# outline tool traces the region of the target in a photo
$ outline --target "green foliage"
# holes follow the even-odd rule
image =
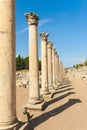
[[[16,70],[20,70],[25,69],[25,63],[23,57],[22,58],[19,54],[17,58],[16,56]]]
[[[84,66],[87,66],[87,59],[83,62],[85,63],[76,64],[75,68],[76,66],[76,70],[77,69]],[[73,67],[74,67],[74,66],[73,65]]]
[[[38,61],[39,65],[39,71],[41,71],[41,60]]]
[[[25,69],[29,69],[29,56],[28,56],[24,58],[25,65]]]
[[[29,56],[28,56],[24,58],[19,55],[18,56],[17,58],[16,56],[16,70],[18,70],[29,69]],[[41,61],[39,60],[38,62],[39,70],[41,70]]]
[[[87,66],[87,58],[84,63],[85,66]]]
[[[84,66],[84,64],[82,63],[78,64],[76,64],[76,69],[77,69]]]

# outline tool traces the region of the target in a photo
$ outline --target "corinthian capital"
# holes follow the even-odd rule
[[[37,25],[38,24],[39,16],[36,14],[32,12],[30,13],[26,13],[24,14],[26,17],[29,25]]]
[[[41,36],[41,40],[46,40],[47,41],[49,34],[47,33],[42,32],[40,35]]]
[[[52,49],[53,54],[56,50],[56,48],[52,48]]]
[[[47,45],[48,48],[52,48],[53,45],[51,41],[49,41]]]

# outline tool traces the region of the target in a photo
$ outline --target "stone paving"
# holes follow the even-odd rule
[[[87,122],[86,124],[87,118],[87,113],[86,115],[87,107],[87,102],[86,104],[87,96],[87,87],[82,80],[78,77],[73,77],[69,76],[69,78],[72,83],[70,82],[69,85],[64,85],[60,86],[58,90],[53,94],[53,98],[47,102],[47,107],[42,111],[40,111],[28,110],[29,113],[31,118],[29,123],[29,127],[25,129],[27,130],[49,130],[47,129],[54,130],[86,130],[87,126]],[[27,118],[22,114],[23,110],[22,108],[23,104],[25,104],[28,98],[28,88],[17,88],[17,114],[18,118],[22,120],[24,123],[24,120]],[[21,99],[22,97],[22,101]]]

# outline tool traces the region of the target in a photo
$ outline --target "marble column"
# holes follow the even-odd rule
[[[13,130],[18,125],[18,121],[16,115],[16,74],[16,68],[15,55],[16,57],[15,48],[15,0],[0,0],[0,130]]]
[[[55,53],[56,49],[54,48],[52,48],[52,65],[53,77],[53,86],[55,89],[56,81],[55,68]]]
[[[53,89],[53,77],[52,73],[53,75],[52,70],[52,42],[48,42],[47,46],[47,50],[48,64],[48,82],[49,90],[52,89]]]
[[[37,14],[33,13],[26,13],[25,15],[27,19],[29,28],[29,79],[30,83],[29,92],[29,97],[27,107],[32,109],[34,108],[38,109],[36,108],[36,104],[38,104],[42,102],[41,98],[40,100],[40,95],[39,80],[39,75],[38,60],[38,42],[37,29],[39,17]]]
[[[50,94],[50,93],[48,89],[48,72],[47,59],[47,45],[48,33],[42,33],[40,34],[41,40],[41,51],[42,57],[41,55],[42,63],[41,67],[42,77],[42,94],[45,95]]]

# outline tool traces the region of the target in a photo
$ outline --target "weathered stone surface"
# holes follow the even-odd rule
[[[15,30],[15,0],[0,0],[0,33],[0,130],[4,130],[13,129],[18,123],[16,115],[16,81],[15,77],[16,72],[15,63]]]
[[[54,87],[56,83],[56,79],[55,70],[55,53],[56,49],[54,48],[52,48],[52,62],[53,74],[53,85]]]
[[[42,94],[49,94],[48,85],[48,73],[47,60],[47,43],[48,33],[42,33],[40,34],[41,38],[41,52],[42,56],[41,54],[42,64],[42,69],[41,67],[42,75]]]
[[[47,46],[47,50],[48,64],[48,80],[49,90],[52,89],[53,89],[53,74],[52,61],[52,42],[48,42]]]
[[[27,105],[28,108],[31,107],[31,106],[42,102],[40,98],[40,94],[39,83],[39,77],[38,62],[38,45],[37,32],[37,28],[39,17],[34,13],[26,13],[25,15],[27,19],[29,27],[29,54],[30,52],[29,57],[30,55],[29,62],[29,76],[30,78],[29,77],[30,84],[29,91],[29,95],[28,104],[30,105]]]

